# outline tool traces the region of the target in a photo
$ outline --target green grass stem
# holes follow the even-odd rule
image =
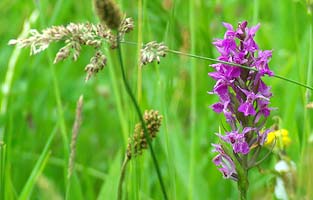
[[[165,186],[162,178],[160,169],[154,152],[149,135],[148,134],[147,128],[143,118],[142,113],[137,101],[136,100],[131,89],[126,77],[122,56],[121,46],[120,45],[120,41],[119,36],[117,40],[118,45],[117,46],[119,62],[120,62],[120,66],[124,84],[127,92],[131,99],[132,103],[133,103],[138,116],[141,122],[142,126],[144,130],[145,137],[146,139],[150,150],[154,165],[155,166],[158,178],[161,188],[164,199],[166,200],[168,199],[167,196]]]
[[[109,59],[109,63],[110,67],[108,67],[109,74],[110,78],[111,86],[113,90],[115,100],[117,109],[118,116],[119,118],[119,122],[121,126],[123,139],[124,143],[124,146],[126,146],[128,141],[128,131],[129,129],[123,108],[122,103],[123,105],[120,88],[117,86],[119,85],[117,80],[120,78],[116,75],[116,72],[114,66],[118,64],[114,62],[114,59]],[[110,54],[110,58],[113,58],[113,54],[106,50],[106,53]],[[105,51],[104,48],[103,51]]]
[[[5,199],[5,177],[6,179],[5,174],[5,168],[6,164],[5,166],[6,156],[6,144],[4,142],[0,141],[0,199]]]
[[[196,94],[196,89],[197,70],[196,66],[195,59],[191,59],[190,67],[191,87],[190,85],[191,90],[190,97],[191,97],[190,106],[190,118],[189,120],[190,130],[189,134],[190,138],[190,153],[189,157],[190,161],[189,166],[189,183],[188,185],[189,191],[188,195],[190,200],[194,199],[194,185],[195,187],[194,180],[195,169],[196,145],[196,136],[197,138],[196,129],[196,99],[197,101]],[[195,54],[196,46],[196,29],[195,12],[194,14],[195,8],[195,1],[193,0],[189,0],[189,23],[191,39],[191,54]]]
[[[6,145],[4,141],[5,137],[4,116],[8,116],[7,112],[9,99],[9,96],[11,92],[13,83],[13,79],[15,72],[16,68],[16,64],[19,58],[21,52],[21,48],[15,47],[11,55],[9,60],[8,67],[5,77],[5,79],[1,86],[1,93],[0,116],[0,170],[0,199],[5,199],[5,183],[6,175],[5,177],[6,167],[6,153],[7,153],[6,149]],[[37,10],[34,10],[30,16],[29,19],[25,20],[24,24],[23,29],[18,38],[23,38],[27,36],[29,31],[32,24],[35,23],[38,18],[39,14]]]
[[[143,0],[139,0],[137,1],[138,5],[137,9],[138,11],[138,16],[137,25],[138,29],[137,38],[138,43],[137,48],[138,60],[140,60],[141,49],[142,37],[143,19]],[[140,106],[142,99],[142,67],[140,62],[138,62],[137,71],[137,100]]]

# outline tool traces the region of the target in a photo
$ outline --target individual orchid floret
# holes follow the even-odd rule
[[[268,62],[272,56],[272,51],[268,50],[264,50],[266,51],[260,51],[258,52],[258,56],[253,64],[259,71],[262,75],[266,74],[270,76],[272,76],[275,74],[269,69]]]
[[[255,100],[260,99],[266,100],[269,101],[267,98],[262,95],[258,93],[259,94],[254,94],[254,92],[251,92],[247,90],[241,89],[241,90],[246,96],[246,101],[239,106],[238,111],[243,113],[245,116],[252,115],[254,116],[256,113],[256,109],[255,111],[254,104]]]
[[[250,150],[249,146],[245,139],[246,133],[254,129],[252,128],[245,128],[240,134],[238,130],[230,131],[232,132],[227,132],[225,136],[223,135],[219,135],[220,138],[226,142],[232,145],[233,150],[235,153],[248,154]]]
[[[236,172],[235,165],[232,159],[226,154],[221,145],[217,144],[212,144],[213,148],[214,146],[213,152],[217,152],[218,154],[213,159],[213,161],[215,165],[220,167],[219,170],[223,175],[224,178],[229,178],[236,179]]]

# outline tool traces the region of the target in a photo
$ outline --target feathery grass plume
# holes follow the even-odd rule
[[[122,41],[124,36],[127,33],[131,32],[134,28],[134,22],[132,18],[126,18],[124,17],[120,25],[119,30],[119,36]]]
[[[148,146],[141,123],[137,123],[135,126],[134,133],[132,137],[128,138],[128,143],[125,157],[122,165],[121,172],[118,189],[118,200],[122,200],[122,185],[124,180],[126,169],[126,168],[128,161],[137,156],[142,155],[143,150],[148,148]],[[143,117],[145,123],[148,130],[148,133],[151,140],[152,141],[156,136],[159,131],[163,117],[163,116],[158,113],[160,112],[153,110],[146,110]]]
[[[94,5],[96,13],[102,25],[107,25],[110,29],[114,30],[118,30],[119,27],[122,21],[122,18],[120,10],[116,3],[112,0],[94,0]]]
[[[159,65],[160,61],[160,57],[165,57],[167,52],[168,48],[164,43],[158,43],[155,41],[154,41],[147,43],[141,50],[141,57],[140,59],[141,65],[145,65],[149,63],[151,63],[156,60]]]
[[[86,64],[85,70],[87,73],[85,80],[87,82],[90,78],[91,76],[96,74],[97,73],[105,67],[107,60],[106,56],[100,51],[97,51],[94,56],[90,59],[90,62],[87,66]]]
[[[71,176],[73,172],[75,160],[76,151],[76,147],[78,135],[82,119],[82,114],[83,100],[83,96],[82,94],[79,98],[79,99],[77,102],[76,112],[75,119],[72,130],[72,137],[70,147],[70,154],[68,172],[68,178],[70,181]]]
[[[66,26],[53,26],[49,28],[45,29],[41,32],[34,29],[30,31],[30,37],[21,39],[13,39],[9,41],[9,45],[17,45],[22,48],[27,47],[31,48],[30,54],[33,55],[38,53],[47,49],[52,42],[59,42],[61,41],[65,43],[65,46],[60,49],[56,55],[54,60],[54,64],[55,64],[70,57],[75,61],[77,60],[80,54],[82,46],[90,46],[94,48],[96,52],[95,52],[94,56],[90,59],[90,63],[86,65],[85,70],[87,74],[85,80],[88,81],[92,75],[94,75],[103,69],[106,64],[106,57],[100,50],[100,49],[105,41],[110,45],[111,49],[115,49],[117,46],[117,37],[112,32],[106,25],[85,23],[71,23]],[[134,24],[133,20],[130,18],[124,18],[120,23],[119,27],[119,31],[120,37],[124,37],[125,34],[133,30]]]
[[[67,58],[71,56],[75,62],[78,59],[83,45],[93,47],[96,51],[95,55],[91,59],[90,63],[86,66],[85,70],[87,73],[86,81],[90,78],[90,76],[96,73],[103,68],[106,63],[106,58],[99,50],[103,44],[104,41],[108,42],[112,48],[116,46],[116,37],[112,34],[111,30],[106,27],[99,24],[81,23],[77,24],[71,23],[66,26],[53,26],[49,28],[45,29],[40,33],[40,32],[34,29],[30,31],[31,36],[27,38],[14,40],[10,40],[8,45],[17,45],[22,48],[27,47],[31,47],[31,55],[36,54],[47,49],[52,42],[56,42],[63,41],[66,45],[60,49],[56,55],[54,60],[54,64]]]
[[[37,30],[34,29],[30,30],[30,37],[22,39],[14,39],[9,41],[9,45],[17,45],[22,48],[27,47],[31,47],[31,55],[36,54],[47,49],[52,42],[64,41],[66,45],[59,51],[54,61],[56,63],[62,60],[67,58],[72,51],[74,61],[77,60],[82,45],[90,46],[96,49],[100,48],[102,44],[102,40],[106,38],[108,42],[110,42],[109,37],[110,38],[112,34],[110,30],[106,27],[101,25],[96,25],[88,23],[82,23],[74,24],[76,23],[71,23],[66,26],[53,26],[43,30],[41,33]]]

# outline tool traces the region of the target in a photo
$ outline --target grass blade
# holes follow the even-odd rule
[[[190,144],[191,142],[190,150],[189,177],[189,191],[188,195],[189,199],[193,199],[194,182],[195,164],[196,142],[196,138],[197,134],[195,134],[196,126],[196,93],[196,76],[197,70],[196,66],[195,59],[191,59],[190,69],[191,77],[191,86],[190,119]],[[195,12],[194,14],[195,8],[195,2],[194,0],[190,0],[189,3],[189,21],[191,40],[191,53],[193,54],[195,53],[196,45],[196,29]]]
[[[16,64],[19,58],[21,51],[20,47],[15,47],[15,48],[9,60],[8,68],[5,77],[3,84],[0,86],[2,87],[1,94],[0,115],[1,119],[0,130],[0,199],[5,199],[5,185],[4,187],[5,181],[6,149],[6,145],[4,141],[4,132],[5,130],[4,125],[4,121],[2,117],[6,116],[7,112],[8,105],[9,99],[9,95],[11,92],[11,90],[13,82],[13,77],[15,72],[16,66]],[[30,16],[29,19],[25,20],[22,32],[20,33],[19,38],[21,38],[25,37],[28,33],[32,24],[35,23],[38,18],[39,14],[38,10],[34,10]]]
[[[5,183],[5,168],[6,152],[6,146],[4,142],[0,141],[0,199],[4,199],[5,189],[4,185]]]
[[[59,126],[55,126],[54,130],[52,132],[49,137],[39,158],[33,169],[31,174],[28,179],[18,199],[21,200],[25,200],[29,199],[33,188],[38,178],[41,174],[47,163],[51,153],[49,150],[50,146],[57,131],[57,127]]]

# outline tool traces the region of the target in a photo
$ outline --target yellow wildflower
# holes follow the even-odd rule
[[[265,145],[269,145],[273,143],[275,139],[276,135],[276,131],[275,131],[268,133],[267,138],[265,142]]]
[[[269,133],[268,132],[267,138],[265,142],[266,147],[267,146],[271,146],[274,142],[276,139],[276,143],[280,146],[278,147],[281,148],[289,146],[291,142],[288,131],[285,129],[278,129],[280,130],[273,131]]]

